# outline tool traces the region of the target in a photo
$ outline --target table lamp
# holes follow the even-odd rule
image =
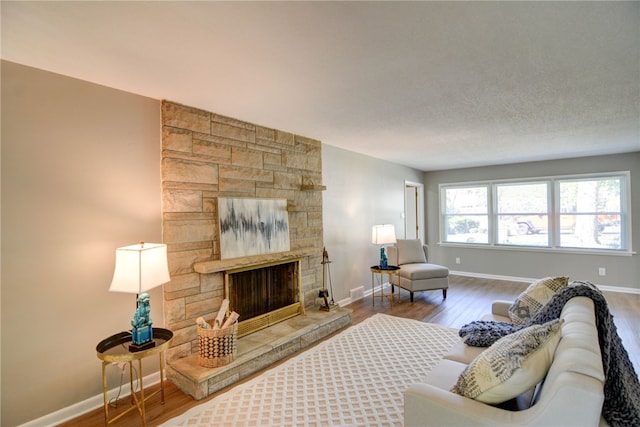
[[[165,244],[147,243],[142,242],[139,244],[117,248],[114,275],[109,290],[115,292],[136,293],[137,308],[132,321],[132,343],[128,350],[135,352],[154,347],[152,323],[150,316],[150,296],[146,291],[170,281],[167,260],[167,248]]]
[[[377,245],[381,245],[390,244],[396,243],[395,230],[393,224],[385,224],[381,225],[374,225],[372,228],[372,243]],[[380,247],[380,256],[379,267],[383,269],[388,268],[388,259],[385,253],[384,245]]]

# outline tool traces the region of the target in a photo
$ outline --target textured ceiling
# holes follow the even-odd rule
[[[640,2],[13,2],[1,1],[2,59],[12,61],[158,99],[167,99],[233,117],[315,138],[325,143],[424,170],[433,170],[636,151],[640,150]]]

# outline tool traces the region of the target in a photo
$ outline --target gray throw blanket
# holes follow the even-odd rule
[[[605,378],[604,389],[604,401],[602,413],[606,421],[613,426],[640,426],[640,382],[632,364],[619,336],[607,303],[602,293],[592,284],[588,282],[574,281],[565,288],[556,293],[552,299],[526,324],[517,327],[505,322],[487,321],[475,321],[463,326],[460,330],[460,335],[467,345],[484,347],[489,346],[503,336],[535,324],[542,324],[560,317],[561,311],[568,300],[574,297],[582,296],[591,298],[594,302],[597,328]]]

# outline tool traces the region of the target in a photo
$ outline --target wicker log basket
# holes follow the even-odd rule
[[[204,367],[213,368],[226,365],[233,361],[236,351],[237,332],[238,328],[238,322],[236,321],[230,326],[221,329],[203,328],[198,325],[199,357],[199,365]]]

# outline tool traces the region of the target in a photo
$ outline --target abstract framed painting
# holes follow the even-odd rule
[[[226,259],[289,251],[290,247],[287,199],[222,198],[218,198],[218,207],[221,259]]]

